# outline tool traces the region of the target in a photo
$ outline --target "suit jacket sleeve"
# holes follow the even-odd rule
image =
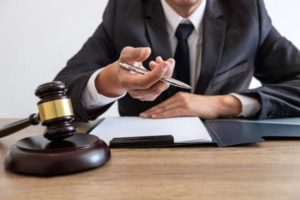
[[[294,117],[300,115],[300,54],[298,49],[290,42],[286,38],[282,37],[272,25],[270,18],[267,13],[263,0],[258,0],[258,10],[260,18],[260,44],[256,56],[256,62],[255,77],[261,81],[263,86],[257,89],[247,91],[244,94],[249,96],[258,97],[260,100],[262,108],[256,117],[261,119],[266,118]]]
[[[72,101],[73,106],[75,114],[75,121],[86,121],[94,119],[102,113],[106,111],[110,106],[110,105],[98,109],[92,110],[88,110],[82,105],[81,100],[81,96],[86,86],[89,79],[94,72],[99,69],[113,62],[117,59],[116,54],[114,49],[113,38],[113,34],[114,8],[115,0],[110,0],[106,9],[103,16],[103,20],[102,24],[98,27],[94,34],[89,38],[80,51],[72,58],[67,62],[67,66],[59,72],[55,79],[64,82],[68,87],[68,94]]]

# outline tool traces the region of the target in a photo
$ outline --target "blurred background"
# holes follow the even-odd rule
[[[36,104],[38,100],[34,95],[34,91],[38,85],[52,80],[59,70],[65,66],[66,61],[76,53],[87,39],[95,30],[100,23],[102,18],[102,14],[109,0],[6,0],[0,0],[0,105],[0,117],[7,118],[27,117],[29,114],[37,111]],[[275,26],[280,32],[300,48],[300,1],[296,0],[265,0],[267,8]],[[107,116],[116,115],[116,105],[105,114]],[[256,87],[259,83],[255,80],[250,87]]]

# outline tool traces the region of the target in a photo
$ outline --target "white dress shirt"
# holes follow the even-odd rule
[[[161,0],[162,6],[166,17],[167,23],[167,27],[170,37],[170,41],[172,53],[174,56],[177,44],[177,39],[175,35],[176,30],[180,23],[190,23],[195,27],[192,33],[189,37],[188,41],[190,52],[190,59],[191,67],[190,71],[191,85],[194,91],[197,81],[200,75],[202,59],[202,52],[203,30],[203,17],[205,12],[206,4],[207,0],[203,0],[203,2],[198,7],[188,18],[184,18],[175,12],[165,0]],[[91,77],[88,82],[87,86],[84,91],[82,98],[82,102],[85,107],[89,109],[104,106],[115,101],[120,98],[122,98],[125,94],[121,96],[114,98],[110,98],[98,93],[95,86],[95,79],[100,72],[101,74],[101,69],[95,72]],[[240,116],[246,117],[250,117],[256,114],[260,109],[261,105],[256,99],[244,96],[238,94],[232,93],[231,95],[239,99],[242,105],[242,111]]]

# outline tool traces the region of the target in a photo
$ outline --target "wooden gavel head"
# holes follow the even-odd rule
[[[76,132],[76,128],[72,124],[74,117],[72,105],[71,100],[67,96],[67,88],[64,83],[58,81],[54,81],[40,85],[36,90],[34,94],[40,98],[40,101],[37,103],[39,112],[39,118],[42,125],[46,127],[46,129],[44,133],[44,137],[52,141],[62,140],[71,136]]]

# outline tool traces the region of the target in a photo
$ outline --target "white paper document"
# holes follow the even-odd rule
[[[145,119],[137,117],[111,117],[105,119],[93,129],[90,133],[97,136],[103,140],[108,144],[110,144],[110,141],[114,138],[142,137],[149,136],[155,136],[172,135],[174,139],[174,143],[211,143],[212,139],[208,132],[203,123],[199,118],[195,117],[172,118],[168,119]]]

